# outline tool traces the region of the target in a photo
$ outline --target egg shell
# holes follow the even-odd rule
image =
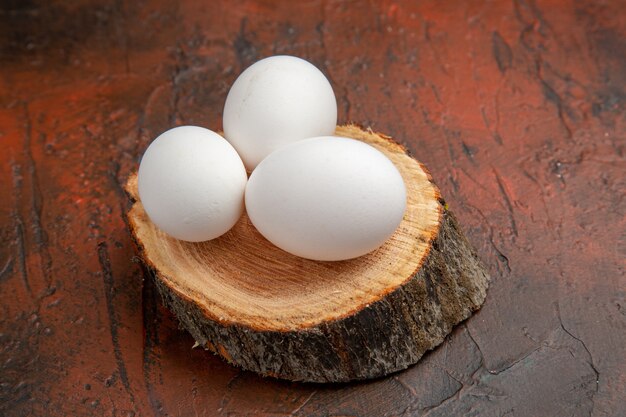
[[[235,224],[242,214],[244,206],[244,194],[247,177],[244,165],[234,148],[223,137],[212,131],[198,126],[181,126],[166,131],[154,140],[143,155],[138,172],[138,190],[140,199],[146,212],[153,223],[166,233],[178,239],[195,242],[213,239],[225,233]]]
[[[351,259],[373,251],[385,242],[394,232],[402,220],[406,205],[406,189],[401,175],[391,161],[383,154],[373,147],[357,140],[337,137],[319,137],[300,141],[275,151],[260,163],[249,178],[245,195],[246,209],[252,223],[263,236],[280,248],[295,255],[313,260],[328,261]]]
[[[226,100],[223,115],[223,124],[225,137],[238,151],[247,168],[251,171],[269,154],[280,147],[298,140],[318,136],[333,135],[337,120],[337,107],[335,95],[329,82],[321,71],[307,61],[293,56],[274,56],[259,61],[248,68],[237,78],[230,90]]]

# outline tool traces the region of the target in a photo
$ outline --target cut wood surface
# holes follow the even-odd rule
[[[137,177],[134,173],[127,182],[126,189],[135,202],[128,215],[131,228],[146,266],[154,275],[163,298],[198,343],[219,354],[230,362],[259,373],[294,380],[321,382],[335,382],[378,377],[404,368],[416,362],[426,351],[440,344],[453,327],[482,305],[488,283],[487,275],[448,209],[444,206],[438,190],[424,167],[406,153],[406,149],[387,137],[351,125],[338,127],[336,134],[364,141],[385,153],[400,171],[407,189],[407,208],[402,221],[393,236],[378,249],[362,257],[340,262],[317,262],[291,255],[274,246],[257,232],[246,215],[225,235],[212,241],[197,243],[184,242],[167,236],[149,220],[137,195]]]
[[[141,1],[79,0],[66,1],[0,1],[0,376],[0,416],[224,416],[510,416],[601,417],[626,415],[626,313],[624,261],[626,137],[626,26],[623,1],[591,0],[358,1],[146,0]],[[162,302],[153,279],[145,275],[124,216],[131,207],[123,187],[151,140],[174,125],[191,124],[220,129],[224,99],[237,75],[256,60],[274,54],[293,54],[310,60],[328,76],[337,95],[340,125],[355,121],[392,136],[426,166],[492,278],[485,304],[410,368],[375,380],[341,384],[307,384],[267,378],[245,371],[194,345],[194,340]]]

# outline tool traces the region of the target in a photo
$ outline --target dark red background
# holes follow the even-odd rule
[[[626,22],[623,1],[314,1],[288,2],[142,0],[137,2],[13,0],[0,5],[0,295],[0,415],[147,416],[429,415],[626,416],[625,190],[626,186]],[[415,367],[381,380],[349,385],[306,385],[261,378],[234,368],[206,352],[192,348],[193,340],[160,303],[153,286],[133,259],[134,249],[122,214],[129,206],[121,187],[151,138],[177,124],[197,124],[219,130],[223,103],[231,82],[251,62],[271,54],[293,54],[309,59],[327,74],[337,93],[341,122],[354,121],[395,137],[429,168],[494,278],[484,307]]]

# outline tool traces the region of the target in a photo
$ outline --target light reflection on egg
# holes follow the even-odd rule
[[[141,202],[151,221],[162,230],[177,239],[194,242],[210,240],[224,234],[235,224],[242,214],[244,205],[244,193],[247,177],[244,165],[234,148],[223,137],[212,131],[198,126],[181,126],[164,132],[154,140],[144,154],[138,172],[138,190]]]
[[[245,200],[247,212],[251,221],[263,236],[280,248],[295,255],[313,260],[332,261],[354,258],[375,250],[392,235],[402,220],[406,205],[406,189],[402,178],[397,169],[387,157],[371,146],[356,140],[337,137],[320,137],[300,141],[277,150],[262,161],[253,172],[246,187]]]
[[[223,115],[223,122],[225,137],[237,150],[248,170],[252,170],[269,154],[282,146],[302,139],[333,134],[337,123],[337,107],[335,95],[329,82],[321,71],[307,61],[293,56],[274,56],[259,61],[248,68],[239,76],[231,88],[226,100]]]

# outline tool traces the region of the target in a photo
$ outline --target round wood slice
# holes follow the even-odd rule
[[[469,317],[485,300],[488,276],[425,168],[408,154],[405,148],[385,136],[350,125],[337,127],[336,134],[361,140],[379,149],[393,161],[403,176],[407,189],[407,211],[395,234],[379,250],[355,259],[336,262],[311,261],[291,255],[274,246],[258,233],[245,214],[230,232],[215,240],[199,243],[184,242],[169,237],[152,224],[138,199],[136,174],[129,178],[126,188],[134,203],[128,214],[129,224],[145,265],[152,273],[164,301],[199,344],[242,368],[262,374],[293,380],[324,382],[335,382],[378,377],[405,368],[419,360],[426,351],[440,344],[456,324]]]

